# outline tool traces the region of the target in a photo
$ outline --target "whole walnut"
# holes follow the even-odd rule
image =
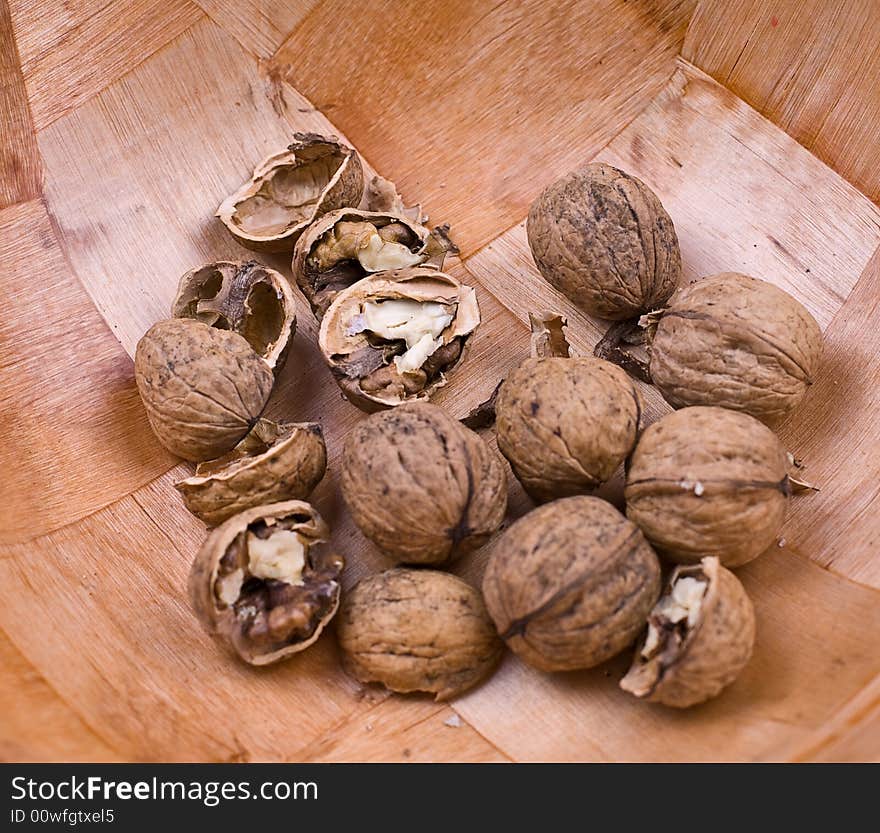
[[[790,491],[787,454],[773,431],[747,414],[714,407],[691,407],[670,413],[644,431],[631,458],[625,488],[627,516],[639,525],[661,554],[678,563],[698,563],[705,554],[715,555],[725,566],[739,566],[757,557],[774,542],[782,525]]]
[[[528,240],[537,268],[549,283],[589,314],[610,319],[626,319],[662,306],[674,291],[681,274],[681,259],[678,241],[672,221],[653,191],[640,180],[604,163],[592,163],[570,173],[548,186],[534,201],[528,214],[527,229]]]
[[[341,484],[343,497],[357,526],[383,553],[401,563],[442,564],[478,548],[500,527],[506,511],[507,487],[503,463],[495,451],[474,432],[464,427],[440,407],[427,403],[408,403],[393,410],[374,414],[361,421],[349,434],[342,459]]]
[[[524,361],[501,385],[495,406],[498,446],[527,492],[538,502],[590,491],[609,479],[634,447],[638,434],[641,411],[639,396],[632,380],[623,370],[607,361],[587,357],[567,358],[567,345],[561,335],[562,318],[542,319],[533,316],[533,328],[551,323],[558,327],[566,356],[552,355],[547,350]]]
[[[714,557],[706,557],[697,565],[677,567],[671,576],[666,592],[651,613],[645,638],[639,644],[630,670],[621,681],[620,687],[640,698],[674,707],[684,708],[703,702],[717,695],[736,679],[751,657],[755,639],[755,615],[752,603],[739,580]]]
[[[593,667],[620,652],[635,640],[660,592],[660,566],[656,555],[637,527],[610,504],[595,497],[575,496],[548,503],[528,513],[509,527],[495,543],[483,581],[483,595],[496,628],[509,647],[528,664],[545,671],[562,671]]]
[[[439,701],[455,697],[488,677],[499,662],[503,648],[479,592],[457,577],[440,571],[397,568],[364,578],[347,594],[337,620],[337,631],[345,668],[362,683],[378,682],[394,692],[431,692]]]
[[[650,377],[665,399],[676,408],[689,405],[714,405],[747,413],[772,426],[780,421],[803,397],[818,368],[822,349],[822,332],[812,315],[792,296],[772,284],[737,273],[720,273],[680,288],[671,299],[667,308],[649,317]]]
[[[138,342],[135,357],[135,379],[152,428],[160,442],[171,452],[185,459],[198,462],[215,458],[231,450],[256,424],[272,390],[274,376],[267,362],[257,355],[245,339],[236,333],[218,329],[188,317],[158,322]]]

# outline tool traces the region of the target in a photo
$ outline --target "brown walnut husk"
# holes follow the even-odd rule
[[[470,338],[481,320],[475,290],[447,274],[425,266],[379,273],[363,279],[338,294],[322,319],[319,335],[319,348],[346,398],[363,410],[372,411],[395,406],[407,401],[425,400],[436,390],[447,383],[447,377],[464,359]],[[450,321],[438,335],[439,346],[415,369],[400,371],[398,363],[409,350],[404,339],[381,337],[367,327],[365,312],[368,306],[375,307],[389,301],[401,301],[424,305],[435,305],[450,316]]]
[[[244,338],[233,332],[217,329],[195,320],[184,318],[156,323],[138,342],[135,357],[135,379],[152,428],[160,442],[172,453],[194,462],[214,459],[231,450],[255,425],[271,393],[274,377],[267,363],[255,353]]]
[[[501,458],[479,436],[456,421],[445,410],[428,403],[410,403],[390,411],[374,414],[360,422],[350,433],[344,449],[340,488],[356,526],[385,554],[401,563],[442,564],[478,548],[500,527],[506,511],[507,491],[506,476]]]
[[[218,261],[189,271],[181,278],[176,296],[172,304],[172,316],[178,318],[192,318],[219,329],[232,330],[242,336],[276,373],[282,368],[296,327],[295,303],[292,290],[286,278],[278,272],[255,261],[242,262]]]
[[[635,640],[660,592],[660,566],[656,555],[638,528],[611,505],[595,497],[577,496],[558,500],[535,509],[512,524],[495,543],[483,581],[483,591],[489,613],[506,644],[526,663],[545,671],[562,671],[593,667],[620,652]]]
[[[348,593],[337,621],[337,630],[345,668],[363,683],[378,682],[396,693],[431,692],[439,701],[455,697],[488,677],[499,662],[503,648],[479,592],[457,577],[440,571],[397,568],[365,578]]]
[[[257,166],[250,180],[222,202],[215,214],[243,247],[258,251],[277,252],[291,251],[298,237],[311,222],[325,213],[349,205],[356,205],[360,202],[364,187],[362,166],[358,153],[333,138],[310,133],[295,133],[293,142],[284,150],[271,154]]]
[[[410,266],[426,264],[441,269],[447,253],[458,251],[446,235],[447,227],[439,227],[433,231],[400,213],[377,212],[345,207],[317,219],[302,235],[295,246],[292,265],[294,279],[309,302],[315,315],[320,319],[339,292],[372,273]],[[382,249],[377,253],[370,248],[379,237]],[[394,262],[401,258],[409,262]]]
[[[189,577],[188,590],[195,614],[207,631],[249,664],[264,665],[276,662],[313,644],[336,612],[340,599],[340,577],[345,562],[322,545],[329,539],[329,529],[313,507],[303,501],[288,501],[252,508],[233,516],[209,534],[194,560]],[[299,583],[252,574],[251,550],[254,546],[252,537],[264,541],[279,533],[296,536],[302,545],[304,560]]]
[[[751,657],[755,639],[755,615],[753,605],[742,585],[733,573],[721,566],[717,558],[707,556],[699,565],[679,566],[671,575],[666,594],[648,618],[661,636],[649,651],[643,639],[638,646],[631,668],[620,684],[621,688],[640,698],[669,706],[683,708],[698,704],[716,696],[736,679]],[[692,577],[707,584],[695,624],[684,621],[674,624],[663,615],[663,603],[677,581],[684,577]]]
[[[680,563],[698,563],[707,553],[718,557],[724,566],[739,566],[757,557],[774,542],[782,525],[790,491],[787,454],[774,433],[762,423],[746,414],[714,407],[688,407],[670,414],[645,429],[631,458],[625,485],[627,516],[640,526],[654,546],[670,560]]]
[[[666,309],[649,318],[650,358],[650,377],[665,399],[676,408],[689,405],[714,405],[747,413],[772,426],[779,422],[801,401],[818,368],[822,349],[822,332],[812,315],[791,295],[769,283],[737,273],[721,273],[684,286],[675,293]]]
[[[230,452],[222,458],[199,464],[194,475],[175,484],[189,510],[209,526],[215,526],[241,511],[256,506],[287,500],[305,500],[322,479],[326,470],[326,448],[320,425],[313,423],[277,423],[261,418],[251,432]]]
[[[529,495],[539,502],[586,492],[608,480],[634,447],[638,434],[641,404],[633,382],[623,370],[608,362],[593,358],[568,358],[568,344],[561,333],[562,319],[549,317],[559,325],[557,334],[547,327],[547,320],[532,316],[533,327],[545,332],[540,341],[533,339],[533,355],[510,374],[501,386],[495,405],[498,446]]]
[[[561,178],[546,188],[532,204],[527,221],[528,240],[537,268],[548,282],[577,305],[592,315],[615,320],[629,318],[662,306],[674,291],[681,274],[681,259],[678,241],[672,221],[653,191],[640,180],[604,163],[591,163]]]

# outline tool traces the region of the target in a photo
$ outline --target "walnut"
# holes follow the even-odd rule
[[[448,227],[437,227],[433,232],[420,223],[400,214],[375,212],[345,208],[327,214],[312,224],[299,239],[294,250],[292,267],[294,278],[319,320],[339,292],[372,273],[426,264],[441,269],[447,253],[458,251],[446,235]]]
[[[713,405],[746,412],[772,426],[780,421],[803,397],[820,363],[823,336],[815,319],[797,300],[772,284],[737,273],[722,273],[679,288],[665,309],[648,318],[651,380],[672,406]]]
[[[546,188],[531,205],[527,223],[528,240],[537,268],[548,282],[589,314],[610,319],[625,319],[661,306],[668,300],[680,278],[681,260],[679,245],[672,221],[651,189],[640,180],[606,164],[593,162],[565,176]]]
[[[639,396],[630,377],[618,367],[598,358],[568,358],[568,345],[562,334],[563,319],[553,316],[539,318],[532,316],[533,331],[554,327],[559,333],[547,336],[533,352],[538,353],[521,364],[501,385],[495,407],[498,445],[525,489],[536,501],[543,501],[589,491],[609,479],[634,447],[638,435],[641,407]]]
[[[503,648],[478,591],[457,577],[440,571],[397,568],[365,578],[348,593],[337,621],[338,637],[346,670],[363,683],[378,682],[395,692],[431,692],[439,701],[455,697],[485,679],[499,663]]]
[[[480,320],[475,291],[451,276],[427,267],[412,267],[378,274],[363,279],[338,294],[323,317],[319,334],[319,346],[328,365],[346,397],[363,410],[373,411],[394,406],[406,401],[423,400],[447,383],[447,375],[462,362],[470,338]]]
[[[310,133],[295,133],[293,142],[284,150],[271,154],[256,167],[251,179],[221,203],[216,215],[240,244],[249,249],[271,252],[289,252],[304,229],[315,219],[332,210],[359,203],[364,189],[362,165],[358,153],[333,138]]]
[[[254,352],[246,340],[236,333],[217,329],[195,320],[184,318],[156,323],[138,342],[135,358],[135,379],[152,428],[160,442],[173,454],[197,462],[215,458],[231,450],[251,429],[257,421],[271,393],[274,377],[269,365]]]
[[[647,634],[637,648],[632,666],[620,684],[621,688],[640,698],[682,708],[703,702],[717,695],[735,680],[750,659],[755,639],[755,615],[753,605],[739,580],[714,557],[705,557],[696,565],[678,567],[671,576],[665,593],[649,616]]]
[[[641,527],[647,537],[663,555],[678,563],[697,563],[708,553],[717,556],[725,566],[738,566],[755,558],[774,542],[782,525],[790,491],[787,454],[772,430],[746,414],[714,407],[689,407],[669,414],[646,429],[633,452],[627,474],[625,490],[627,516]]]
[[[479,547],[500,527],[506,511],[507,487],[503,463],[498,456],[478,435],[461,425],[441,408],[427,403],[410,403],[388,412],[373,414],[359,423],[350,433],[342,456],[341,485],[343,496],[357,527],[386,554],[399,562],[429,564],[445,563]]]
[[[229,453],[218,459],[198,464],[194,475],[175,484],[190,511],[210,526],[217,525],[244,509],[280,501],[306,499],[322,478],[326,470],[326,448],[320,425],[313,423],[303,424],[277,423],[261,418],[248,435]]]
[[[256,666],[274,663],[313,644],[339,607],[343,559],[320,546],[330,538],[327,525],[309,504],[301,501],[289,501],[251,508],[232,517],[209,534],[194,560],[189,577],[188,589],[195,614],[206,630],[246,662]]]
[[[483,582],[483,592],[490,615],[506,644],[524,661],[544,671],[563,671],[593,667],[620,652],[635,640],[660,592],[660,564],[638,527],[607,503],[595,497],[577,496],[554,501],[535,509],[512,524],[494,544]]]
[[[296,319],[293,292],[286,278],[278,272],[255,261],[242,262],[218,261],[187,272],[181,279],[172,307],[172,316],[178,318],[193,318],[214,327],[233,331],[244,337],[251,346],[277,373],[283,366],[296,325]]]

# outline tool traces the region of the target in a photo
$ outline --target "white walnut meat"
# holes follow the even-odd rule
[[[159,441],[172,453],[190,461],[199,462],[216,458],[231,450],[256,424],[271,393],[274,377],[269,365],[255,352],[243,337],[234,332],[217,329],[193,319],[182,318],[163,321],[152,326],[138,343],[135,356],[135,380],[151,426]]]
[[[463,360],[469,340],[481,320],[475,290],[447,274],[425,266],[379,273],[363,279],[338,294],[322,319],[319,335],[319,348],[346,398],[363,410],[370,411],[393,407],[408,401],[424,400],[447,383],[447,377]]]
[[[619,653],[636,639],[660,593],[661,574],[658,558],[638,528],[610,504],[595,497],[575,496],[550,502],[521,517],[502,534],[493,547],[482,585],[487,607],[501,637],[523,661],[543,671],[565,671],[593,667]]]
[[[499,663],[503,648],[479,592],[457,577],[440,571],[397,568],[367,577],[357,584],[347,595],[337,620],[337,632],[346,670],[363,683],[382,683],[387,688],[398,693],[425,692],[434,694],[437,700],[446,700],[457,696],[487,678]]]
[[[431,231],[423,225],[401,214],[376,212],[350,208],[344,208],[327,214],[314,222],[302,235],[295,246],[292,265],[294,279],[309,302],[315,315],[320,319],[339,292],[370,274],[426,264],[441,269],[447,253],[458,251],[447,236],[448,227],[439,227]]]
[[[219,329],[232,330],[242,336],[276,373],[283,367],[296,326],[295,302],[290,284],[282,274],[255,261],[240,262],[217,261],[189,271],[182,276],[171,312],[174,318],[192,318]]]
[[[210,533],[195,558],[189,576],[188,591],[195,614],[207,632],[250,665],[267,665],[304,650],[316,641],[323,629],[335,614],[340,602],[340,579],[344,561],[324,545],[329,538],[328,526],[312,506],[302,501],[288,501],[252,508],[233,516]]]
[[[625,488],[627,516],[641,527],[645,534],[662,555],[677,563],[698,563],[706,554],[717,556],[725,567],[739,566],[757,557],[775,541],[782,525],[791,489],[788,477],[789,457],[774,433],[767,426],[747,414],[714,407],[693,406],[672,413],[645,429],[630,459]]]
[[[362,165],[358,153],[333,138],[310,133],[295,133],[293,142],[284,150],[271,154],[256,167],[250,180],[221,203],[216,215],[240,244],[252,250],[272,252],[291,251],[298,237],[313,220],[332,210],[360,202],[364,188]]]
[[[249,434],[227,454],[220,458],[198,464],[194,475],[175,484],[190,512],[210,526],[216,526],[239,512],[252,507],[287,500],[305,500],[325,475],[327,460],[326,447],[320,425],[313,423],[275,423],[265,418],[259,420]]]
[[[527,219],[527,236],[536,265],[544,278],[571,301],[591,315],[615,320],[628,318],[663,306],[674,290],[681,276],[681,259],[678,241],[672,221],[653,191],[640,180],[604,163],[590,163],[570,173],[548,186],[533,202]]]
[[[466,428],[440,407],[427,403],[409,403],[393,410],[374,414],[361,421],[350,433],[345,446],[341,472],[341,491],[356,526],[387,556],[399,562],[421,564],[442,564],[478,548],[500,527],[506,511],[507,485],[503,463],[497,453],[474,432]]]
[[[822,349],[822,335],[819,325],[805,307],[787,293],[770,283],[737,273],[719,273],[678,289],[665,309],[647,318],[650,347],[650,373],[652,382],[672,406],[713,405],[748,413],[773,427],[801,401],[818,370]]]
[[[740,581],[714,557],[705,557],[699,564],[679,567],[672,573],[665,593],[649,616],[646,635],[637,648],[631,668],[620,683],[622,689],[642,699],[680,708],[696,705],[716,696],[736,679],[751,657],[755,640],[755,615],[753,605]]]

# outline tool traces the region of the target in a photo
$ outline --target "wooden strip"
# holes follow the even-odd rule
[[[7,0],[0,0],[0,209],[37,197],[40,193],[41,169],[22,73]]]
[[[880,146],[875,135],[880,116],[880,88],[876,82],[880,69],[880,6],[873,0],[807,0],[795,3],[784,0],[703,0],[694,15],[683,48],[684,57],[696,64],[757,109],[875,201],[880,201]]]
[[[694,4],[673,0],[644,4],[615,0],[581,3],[570,0],[549,5],[543,0],[490,5],[462,2],[435,3],[428,14],[422,5],[379,0],[368,15],[351,15],[348,2],[334,0],[307,17],[277,52],[270,65],[335,121],[382,172],[397,181],[407,198],[431,205],[438,219],[451,222],[467,255],[525,216],[529,202],[543,185],[596,152],[639,112],[670,76]]]
[[[217,23],[236,38],[245,48],[262,58],[270,57],[299,23],[317,3],[317,0],[195,0],[200,7]]]

